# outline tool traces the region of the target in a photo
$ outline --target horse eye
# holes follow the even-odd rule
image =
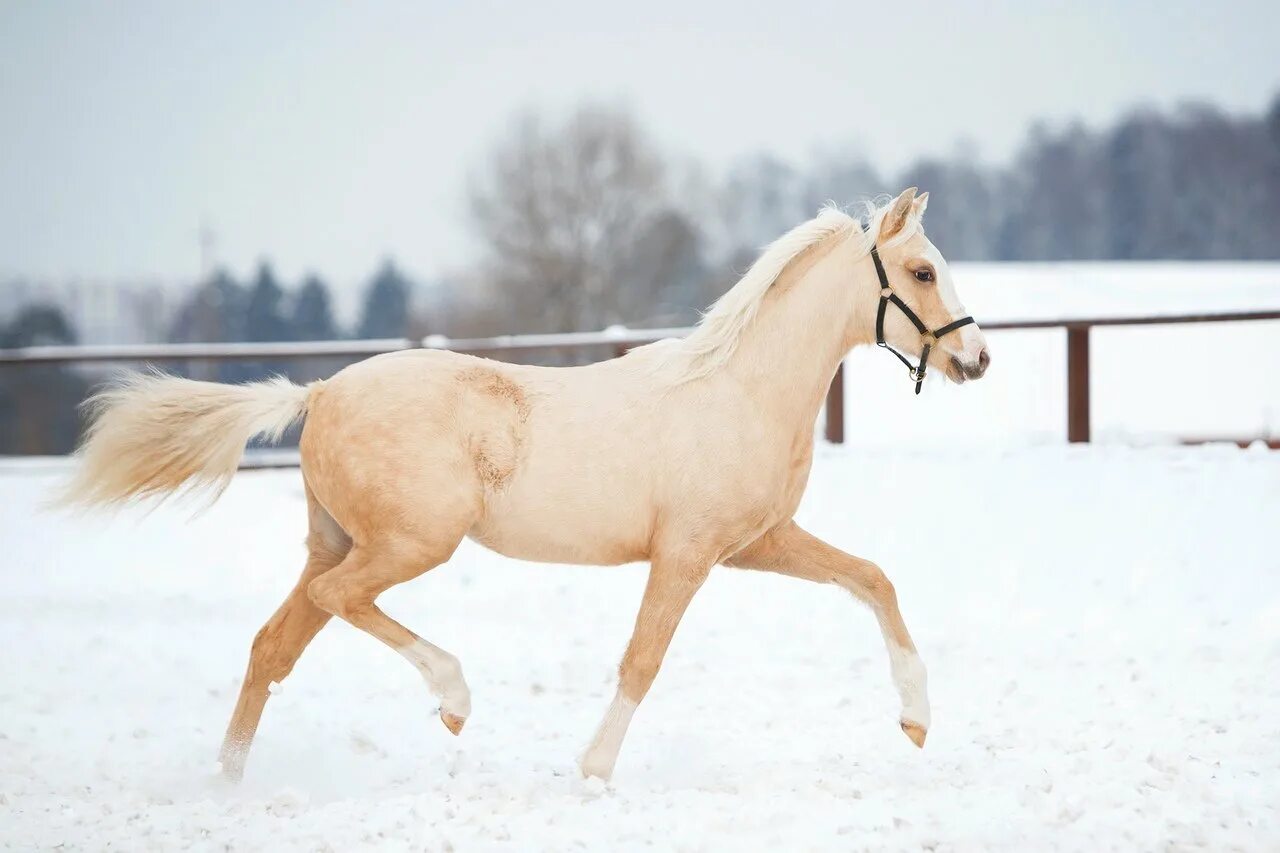
[[[925,268],[917,269],[914,274],[916,279],[921,282],[931,282],[934,278],[932,271]]]

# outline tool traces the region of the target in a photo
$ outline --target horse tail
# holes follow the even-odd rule
[[[312,386],[298,386],[281,377],[240,385],[197,381],[154,372],[125,374],[85,402],[89,423],[77,454],[79,459],[78,471],[55,503],[90,507],[114,505],[180,492],[209,492],[211,504],[225,489],[236,472],[246,443],[257,436],[276,442],[288,428],[305,414]]]

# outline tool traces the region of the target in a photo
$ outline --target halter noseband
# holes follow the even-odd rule
[[[873,242],[870,252],[881,287],[876,322],[876,344],[897,357],[908,368],[911,379],[915,381],[915,395],[920,394],[931,350],[943,336],[975,322],[972,316],[963,317],[931,331],[911,308],[892,290],[876,246]],[[922,337],[923,347],[918,367],[886,342],[884,334],[884,324],[888,303],[893,303],[916,328]]]

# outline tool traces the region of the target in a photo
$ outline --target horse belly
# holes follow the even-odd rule
[[[627,496],[627,490],[602,488],[602,483],[554,481],[539,489],[521,476],[506,491],[489,494],[484,515],[469,532],[470,538],[497,552],[514,558],[542,562],[600,565],[614,565],[647,559],[651,531],[651,517],[634,495]]]

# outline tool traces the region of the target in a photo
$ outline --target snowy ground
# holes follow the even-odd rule
[[[219,849],[693,850],[1280,849],[1280,454],[1223,448],[1038,446],[1010,450],[886,451],[822,448],[801,520],[823,537],[881,563],[896,582],[907,618],[930,669],[935,723],[924,752],[916,751],[898,729],[885,657],[872,617],[836,589],[721,568],[694,602],[652,693],[638,714],[610,787],[578,779],[574,762],[613,692],[613,670],[629,632],[645,570],[534,566],[503,559],[465,544],[452,563],[383,598],[389,611],[460,657],[474,694],[474,714],[457,740],[440,725],[419,675],[395,655],[343,623],[325,629],[270,705],[243,785],[226,787],[212,771],[252,634],[284,595],[301,565],[302,496],[296,471],[242,473],[217,507],[189,524],[179,508],[90,520],[44,515],[35,506],[57,474],[34,466],[0,468],[0,649],[0,843],[15,849]],[[926,517],[910,524],[923,483],[929,483]]]

